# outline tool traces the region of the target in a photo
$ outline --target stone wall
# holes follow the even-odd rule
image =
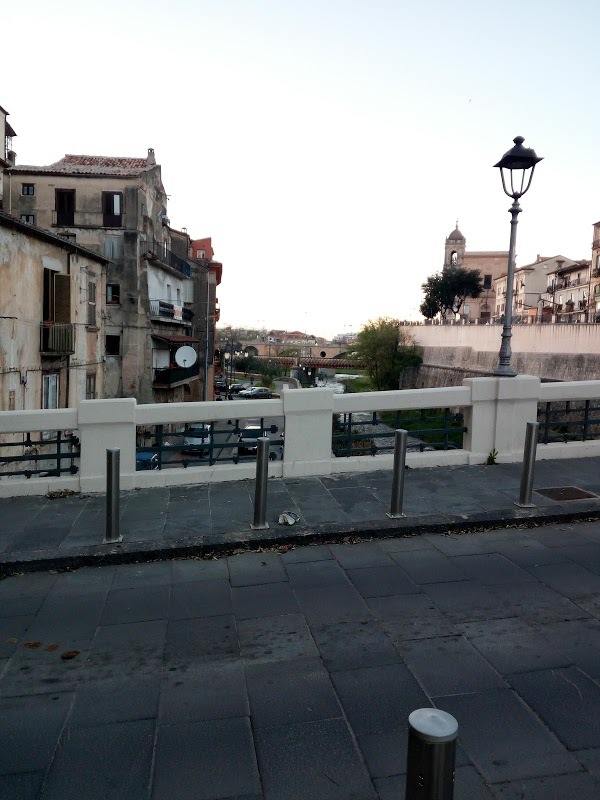
[[[513,325],[512,348],[512,364],[518,373],[538,376],[543,380],[563,381],[600,379],[600,325],[590,324]],[[423,362],[415,386],[442,386],[459,385],[464,378],[491,375],[497,365],[502,329],[500,325],[413,325],[406,326],[423,352]]]

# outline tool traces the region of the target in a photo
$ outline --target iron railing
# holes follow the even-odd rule
[[[600,439],[600,400],[586,400],[584,401],[553,401],[538,404],[538,412],[537,417],[540,424],[539,433],[539,442],[545,444],[553,442],[586,441]]]
[[[174,253],[163,244],[156,240],[149,242],[141,242],[142,251],[149,260],[157,261],[166,265],[178,271],[186,277],[191,277],[191,266],[187,261]]]
[[[175,306],[172,302],[160,300],[149,300],[150,310],[150,315],[163,317],[169,319],[178,319],[175,315]],[[194,316],[194,312],[190,309],[181,306],[181,322],[191,322]]]
[[[136,470],[160,470],[176,467],[184,467],[228,462],[236,464],[256,461],[256,450],[240,441],[239,437],[243,430],[238,419],[232,419],[230,423],[220,422],[188,423],[176,430],[172,430],[172,426],[166,425],[138,426],[137,432],[136,463]],[[265,426],[265,418],[260,418],[261,435],[271,435],[270,459],[283,459],[284,436],[276,426]],[[194,436],[194,430],[204,426],[208,433],[203,439],[200,435]]]
[[[66,473],[73,475],[77,474],[79,468],[76,462],[80,456],[80,445],[78,437],[71,432],[55,431],[29,432],[21,434],[13,434],[15,441],[8,441],[5,434],[0,441],[0,453],[7,452],[5,448],[15,448],[20,452],[15,455],[0,455],[0,478],[11,476],[24,476],[28,479],[34,476],[46,477],[44,476],[58,477]]]
[[[74,324],[70,323],[60,324],[49,322],[42,322],[40,328],[40,353],[65,354],[72,354],[75,352],[74,347],[75,335]]]
[[[154,368],[154,385],[170,386],[176,383],[190,379],[199,378],[199,364],[190,367]]]
[[[394,431],[398,429],[406,429],[409,434],[408,451],[463,449],[463,435],[468,429],[463,425],[464,417],[462,412],[446,409],[424,409],[409,411],[364,412],[333,415],[332,452],[335,457],[346,457],[358,455],[375,455],[379,453],[394,452]]]

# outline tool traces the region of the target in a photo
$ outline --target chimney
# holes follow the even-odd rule
[[[148,166],[151,166],[156,165],[156,161],[155,157],[154,150],[153,148],[148,148],[148,153],[146,161]]]

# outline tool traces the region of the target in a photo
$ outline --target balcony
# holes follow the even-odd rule
[[[191,266],[186,260],[178,256],[161,243],[155,240],[152,242],[141,242],[140,246],[143,257],[149,260],[169,267],[177,271],[186,277],[191,277]]]
[[[192,310],[181,306],[176,305],[170,302],[161,300],[150,300],[150,316],[170,320],[176,323],[187,325],[191,325],[194,314]]]
[[[52,227],[67,228],[81,228],[86,229],[111,228],[122,229],[124,226],[125,214],[117,215],[106,215],[99,211],[95,212],[74,210],[76,211],[62,211],[52,210]]]
[[[199,378],[199,366],[198,363],[190,367],[154,368],[153,384],[154,388],[168,388],[187,381]]]
[[[44,354],[57,356],[62,355],[69,355],[74,353],[75,330],[73,323],[59,324],[48,322],[43,322],[40,327],[40,353]]]

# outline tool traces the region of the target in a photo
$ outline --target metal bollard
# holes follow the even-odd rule
[[[405,466],[407,446],[408,431],[403,429],[397,429],[395,433],[394,459],[392,483],[392,492],[390,512],[385,515],[391,519],[397,519],[406,516],[402,512],[405,474]]]
[[[458,724],[455,718],[446,712],[433,708],[422,708],[412,712],[408,718],[409,733],[407,759],[406,800],[453,800],[454,794],[455,753]]]
[[[527,422],[527,426],[520,488],[519,500],[514,504],[523,508],[533,508],[532,497],[534,474],[539,428],[539,423],[537,422]]]
[[[253,530],[267,529],[269,527],[266,521],[267,491],[268,475],[269,453],[270,439],[264,436],[257,439],[257,454],[256,477],[254,512],[254,520],[250,527]]]
[[[106,452],[107,475],[106,480],[106,523],[105,538],[103,542],[105,544],[121,542],[123,537],[119,532],[119,512],[120,490],[120,449],[107,449]]]

